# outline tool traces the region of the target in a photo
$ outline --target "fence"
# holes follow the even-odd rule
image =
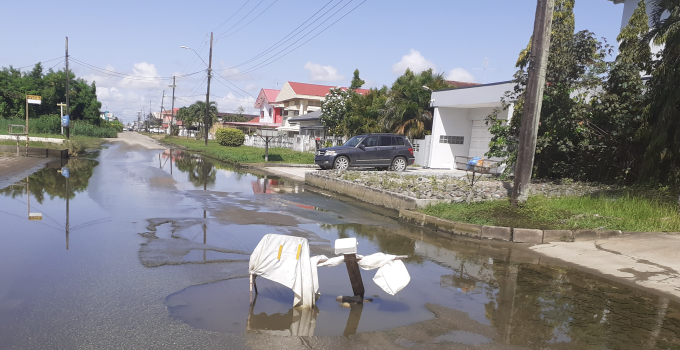
[[[270,148],[274,147],[285,148],[301,152],[314,152],[319,148],[323,148],[329,146],[338,146],[344,144],[347,139],[343,137],[329,136],[331,137],[318,138],[308,135],[296,135],[292,137],[282,136],[274,138],[269,141],[269,146]],[[260,136],[254,135],[246,135],[244,145],[261,148],[265,148],[265,141]]]

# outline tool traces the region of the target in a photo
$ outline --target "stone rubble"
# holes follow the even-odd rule
[[[470,179],[466,176],[437,175],[427,176],[415,175],[403,172],[381,171],[327,170],[316,174],[326,177],[345,180],[358,184],[420,199],[430,199],[449,200],[456,203],[465,202],[470,189],[469,185]],[[558,183],[546,181],[537,181],[532,184],[530,195],[543,195],[547,197],[572,196],[582,196],[599,191],[612,189],[611,187],[597,184],[568,181]],[[472,197],[472,201],[485,201],[503,199],[511,196],[512,182],[499,180],[491,175],[482,175],[479,181],[475,183]]]

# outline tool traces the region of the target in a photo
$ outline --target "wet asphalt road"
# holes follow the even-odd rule
[[[577,271],[543,265],[537,255],[479,241],[454,240],[401,224],[357,204],[305,191],[301,184],[239,172],[180,151],[151,150],[138,144],[115,142],[92,160],[71,160],[69,186],[56,168],[44,169],[26,180],[0,191],[0,349],[173,349],[252,348],[256,349],[341,348],[511,349],[520,348],[601,349],[677,348],[680,313],[677,303]],[[413,281],[399,296],[388,296],[371,282],[374,272],[361,271],[368,294],[378,296],[360,310],[341,308],[335,300],[336,295],[352,293],[344,266],[319,271],[322,297],[310,322],[316,328],[305,336],[290,336],[295,325],[302,322],[296,310],[291,310],[292,293],[280,286],[260,280],[262,291],[254,308],[249,308],[246,279],[248,254],[266,232],[308,237],[314,254],[332,255],[330,248],[334,238],[358,237],[360,254],[379,252],[410,255],[406,263]],[[28,212],[43,214],[41,221],[27,221]],[[65,197],[69,196],[67,229]]]

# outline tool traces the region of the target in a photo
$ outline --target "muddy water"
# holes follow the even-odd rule
[[[399,223],[357,203],[345,202],[306,191],[303,185],[275,177],[245,173],[181,151],[153,152],[114,144],[95,159],[72,160],[63,166],[69,169],[68,183],[59,164],[52,164],[19,183],[0,190],[0,337],[7,348],[167,348],[188,347],[213,348],[270,348],[269,344],[290,344],[283,340],[305,335],[304,345],[323,348],[366,346],[383,347],[581,349],[659,349],[680,348],[680,307],[676,302],[570,268],[546,265],[535,255],[506,246],[440,236]],[[360,255],[378,252],[410,256],[404,261],[412,279],[408,287],[394,297],[385,293],[372,281],[375,271],[361,271],[367,294],[374,301],[344,309],[334,298],[339,295],[352,295],[345,265],[318,269],[321,296],[315,310],[292,309],[293,291],[262,278],[258,279],[259,294],[253,306],[249,303],[247,272],[249,253],[267,232],[306,237],[313,253],[332,256],[332,243],[336,238],[357,237]],[[29,213],[42,214],[42,220],[29,220]]]

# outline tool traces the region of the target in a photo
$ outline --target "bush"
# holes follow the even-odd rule
[[[101,127],[90,124],[86,122],[80,121],[71,121],[70,134],[73,135],[78,135],[95,137],[104,138],[117,138],[117,130],[112,127]]]
[[[245,138],[243,131],[235,128],[221,128],[216,131],[216,139],[220,145],[230,147],[238,147],[244,144]]]
[[[44,115],[37,119],[29,119],[29,130],[31,133],[42,134],[60,134],[61,130],[61,118],[57,115]]]

